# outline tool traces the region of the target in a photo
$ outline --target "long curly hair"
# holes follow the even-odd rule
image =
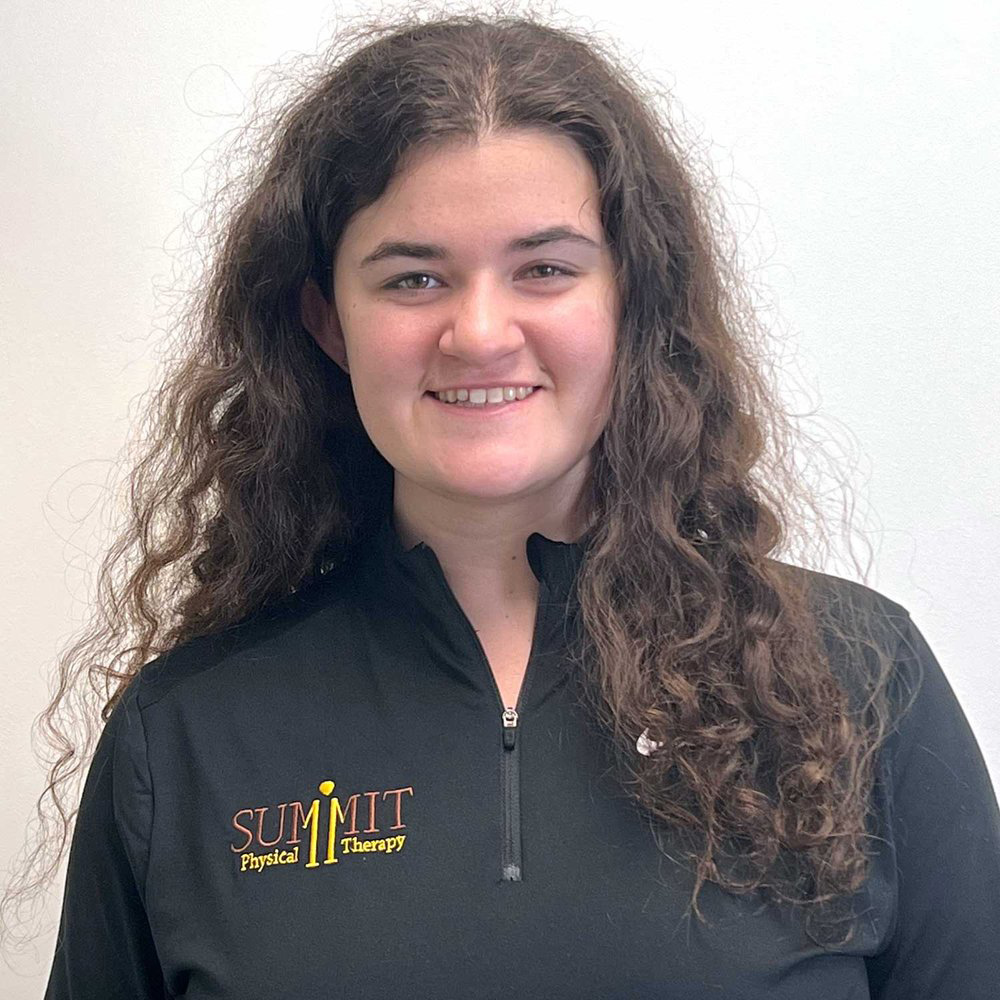
[[[333,254],[349,217],[381,196],[406,152],[458,137],[476,140],[520,128],[545,128],[576,142],[594,169],[621,302],[610,420],[596,445],[585,497],[593,529],[574,595],[580,610],[579,642],[574,648],[594,719],[616,750],[621,782],[653,823],[682,837],[693,872],[692,911],[706,880],[738,894],[757,890],[815,913],[859,888],[866,878],[869,804],[877,750],[887,731],[888,654],[859,615],[828,616],[807,582],[820,576],[776,557],[795,552],[801,565],[830,544],[820,497],[799,468],[804,436],[769,381],[768,334],[731,248],[713,184],[668,113],[668,95],[643,79],[607,40],[531,12],[500,9],[350,24],[310,65],[298,65],[277,110],[254,108],[220,162],[228,173],[207,204],[210,255],[176,323],[174,357],[146,412],[150,431],[130,468],[127,522],[100,564],[93,622],[60,658],[55,695],[35,725],[55,754],[38,807],[39,839],[2,903],[9,913],[53,877],[68,842],[76,789],[103,720],[145,663],[176,646],[244,620],[338,566],[391,507],[393,471],[364,432],[346,374],[321,351],[300,320],[300,288],[311,277],[329,299]],[[839,629],[859,655],[876,654],[858,689],[832,668],[824,629]],[[634,752],[642,731],[662,746],[649,757]]]

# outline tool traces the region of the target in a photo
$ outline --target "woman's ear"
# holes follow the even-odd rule
[[[303,325],[324,352],[345,371],[349,373],[345,342],[334,302],[327,300],[313,278],[307,278],[300,291],[300,312]]]

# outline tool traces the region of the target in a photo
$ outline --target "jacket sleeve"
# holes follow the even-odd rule
[[[996,997],[1000,972],[1000,812],[983,756],[961,707],[936,658],[916,626],[906,618],[895,666],[905,701],[914,698],[886,745],[891,788],[891,827],[896,867],[897,906],[895,924],[884,950],[867,961],[871,997],[876,1000],[981,1000]]]
[[[70,850],[58,936],[44,1000],[148,1000],[167,996],[144,902],[145,845],[139,839],[152,816],[151,791],[145,757],[145,736],[135,699],[128,690],[113,711],[101,735],[86,778]]]

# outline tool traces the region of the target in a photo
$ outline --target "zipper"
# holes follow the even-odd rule
[[[521,841],[521,745],[517,737],[522,708],[532,676],[532,671],[538,647],[538,637],[542,632],[546,610],[552,603],[547,585],[543,581],[538,588],[538,606],[535,610],[535,627],[527,662],[515,706],[504,705],[503,698],[481,642],[479,646],[500,707],[500,788],[503,840],[500,849],[500,882],[522,882]]]
[[[479,649],[482,662],[492,682],[501,713],[501,783],[502,817],[501,882],[522,882],[522,845],[520,799],[520,745],[517,739],[520,713],[530,681],[538,643],[552,600],[547,584],[540,582],[531,648],[515,707],[505,706],[482,643],[442,575],[440,581],[444,593],[461,620],[465,622]]]
[[[501,760],[501,774],[503,809],[503,836],[501,866],[501,881],[522,881],[519,752],[517,741],[518,711],[514,708],[505,708],[501,716],[502,755]],[[527,677],[527,670],[522,685],[523,690]],[[518,702],[522,701],[519,693]]]

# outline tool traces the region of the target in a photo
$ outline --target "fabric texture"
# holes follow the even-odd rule
[[[46,994],[47,1000],[141,1000],[170,997],[260,1000],[543,998],[550,1000],[773,998],[839,1000],[984,1000],[995,995],[1000,966],[1000,812],[982,755],[949,682],[906,610],[871,588],[810,571],[815,593],[831,607],[867,601],[894,642],[894,687],[916,695],[880,753],[875,796],[880,825],[870,878],[855,900],[856,930],[847,946],[823,949],[808,938],[798,914],[707,884],[699,898],[708,926],[687,913],[692,876],[616,783],[611,751],[580,705],[576,679],[563,653],[577,618],[571,589],[588,541],[562,543],[534,533],[526,552],[541,589],[532,650],[517,706],[504,706],[481,646],[428,545],[404,549],[388,517],[354,560],[238,626],[188,643],[148,663],[113,710],[90,766],[72,843],[58,938]],[[847,677],[858,666],[830,639]]]

